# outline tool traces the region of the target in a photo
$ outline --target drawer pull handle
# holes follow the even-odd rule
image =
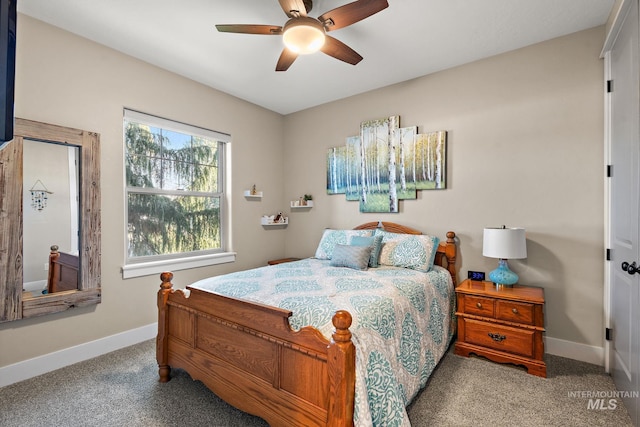
[[[491,337],[494,341],[499,342],[500,342],[506,339],[506,336],[495,333],[488,333],[488,336]]]
[[[482,309],[482,304],[479,302],[477,302],[476,305],[476,307],[480,309],[481,307]]]
[[[512,308],[512,312],[515,314],[518,314],[518,312],[517,308]]]

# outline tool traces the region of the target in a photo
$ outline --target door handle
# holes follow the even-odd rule
[[[630,264],[627,261],[623,262],[621,266],[622,270],[627,272],[628,274],[632,275],[636,273],[640,272],[640,266],[637,266],[635,261]]]

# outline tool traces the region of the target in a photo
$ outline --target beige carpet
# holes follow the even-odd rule
[[[219,399],[199,382],[195,382],[182,371],[174,371],[173,379],[167,384],[158,383],[154,341],[143,343],[0,389],[0,427],[89,426],[205,426],[225,427],[266,426],[264,421],[236,410]],[[616,409],[589,409],[587,398],[570,397],[570,392],[582,391],[603,392],[615,390],[612,380],[601,367],[554,356],[547,356],[548,379],[528,375],[520,368],[496,364],[480,358],[462,358],[449,352],[435,371],[427,386],[407,409],[413,426],[628,426],[632,425],[621,400],[617,399]]]

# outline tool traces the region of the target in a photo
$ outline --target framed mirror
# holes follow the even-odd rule
[[[79,239],[80,233],[79,212],[80,190],[80,147],[72,145],[33,140],[24,138],[23,143],[23,168],[22,215],[23,221],[22,244],[23,290],[35,297],[64,290],[79,290],[79,275]]]
[[[99,166],[100,158],[99,135],[96,133],[16,118],[14,138],[0,150],[0,322],[10,321],[64,311],[76,307],[97,304],[101,299],[100,260],[100,183]],[[34,292],[27,284],[45,282],[41,292]],[[63,272],[66,276],[64,286],[60,285]],[[59,191],[51,191],[50,186],[54,186]]]

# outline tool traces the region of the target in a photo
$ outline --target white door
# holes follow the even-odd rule
[[[640,390],[639,378],[640,364],[640,271],[639,232],[639,194],[640,120],[639,77],[640,73],[638,27],[638,1],[633,1],[610,55],[612,89],[610,101],[611,127],[611,214],[610,234],[611,242],[610,289],[611,315],[610,322],[613,333],[610,362],[612,375],[619,391],[636,392]],[[635,425],[639,425],[640,400],[631,393],[631,397],[623,399]]]

